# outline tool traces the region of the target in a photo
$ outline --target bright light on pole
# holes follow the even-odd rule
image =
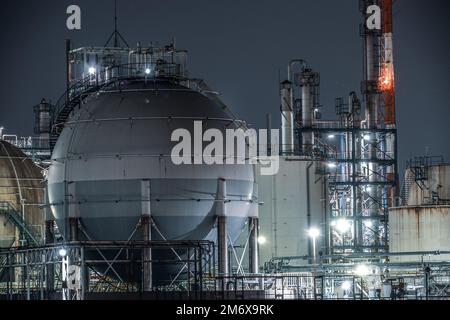
[[[263,236],[259,236],[258,239],[258,243],[262,245],[264,245],[267,241],[267,239]]]
[[[150,68],[146,68],[145,70],[145,74],[148,75],[151,73],[151,69]]]
[[[312,251],[313,249],[313,264],[316,264],[316,240],[320,233],[319,229],[315,228],[310,228],[308,231],[308,236],[312,238],[312,242],[313,246]]]
[[[316,228],[310,228],[312,229],[308,230],[308,235],[312,238],[316,238],[320,235],[320,231]]]
[[[67,250],[63,248],[61,248],[58,253],[61,257],[65,257],[67,254]]]
[[[363,136],[363,139],[366,141],[370,141],[371,140],[371,136],[367,134]]]
[[[96,72],[96,68],[92,67],[90,67],[88,71],[90,75],[95,75]]]

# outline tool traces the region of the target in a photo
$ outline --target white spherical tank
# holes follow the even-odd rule
[[[79,239],[104,240],[115,240],[142,239],[140,232],[133,233],[140,220],[144,198],[142,191],[143,181],[149,181],[152,217],[159,231],[152,233],[152,239],[189,240],[214,239],[215,215],[215,204],[217,196],[217,180],[223,177],[227,184],[227,205],[229,234],[236,238],[252,208],[248,201],[254,194],[254,166],[244,165],[175,165],[171,159],[171,151],[177,142],[171,142],[171,135],[175,129],[184,128],[193,133],[194,121],[203,121],[203,129],[215,128],[223,131],[228,128],[236,128],[236,122],[219,104],[198,91],[167,81],[135,81],[122,81],[118,87],[98,93],[90,98],[75,111],[67,121],[54,149],[48,176],[49,199],[58,227],[67,240],[69,215],[78,217],[84,227]]]

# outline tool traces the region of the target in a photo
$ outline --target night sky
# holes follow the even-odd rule
[[[362,44],[359,32],[360,14],[357,0],[254,0],[250,1],[234,0],[119,0],[119,29],[131,46],[140,40],[143,45],[156,41],[163,45],[172,37],[176,37],[178,47],[186,48],[190,51],[189,68],[193,76],[203,78],[215,89],[223,93],[223,100],[243,119],[258,128],[265,125],[265,113],[272,113],[274,126],[279,125],[279,91],[278,78],[279,70],[285,75],[287,62],[294,58],[302,58],[308,61],[311,67],[321,72],[321,97],[325,119],[333,117],[335,97],[347,96],[350,91],[359,91],[362,74]],[[0,12],[1,69],[0,104],[0,124],[6,127],[8,132],[23,135],[33,134],[34,122],[32,108],[44,97],[56,100],[63,93],[65,85],[65,56],[64,39],[71,38],[75,47],[87,45],[103,46],[113,29],[113,0],[81,0],[63,1],[47,0],[31,1],[15,0],[1,3]],[[399,135],[399,162],[401,167],[411,155],[423,155],[426,151],[435,155],[444,155],[450,162],[450,54],[450,2],[446,0],[397,0],[394,5],[394,30],[397,97],[397,112]],[[71,4],[78,4],[82,11],[82,31],[70,31],[66,29],[66,7]]]

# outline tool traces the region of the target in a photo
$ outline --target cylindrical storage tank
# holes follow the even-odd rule
[[[405,207],[391,208],[389,214],[390,248],[390,252],[395,253],[450,251],[450,206],[413,206]],[[391,262],[409,262],[414,261],[418,262],[422,261],[446,261],[450,260],[450,254],[431,255],[427,255],[395,256],[391,257]]]
[[[407,170],[404,176],[412,182],[407,191],[406,205],[412,206],[434,204],[450,204],[450,165],[446,164],[442,164],[438,165],[426,166],[419,169],[408,169]],[[416,171],[417,171],[418,178],[424,178],[417,183],[413,182],[416,178]]]
[[[25,236],[26,242],[22,242],[21,231],[17,227],[18,221],[24,220],[35,241],[42,242],[44,235],[44,210],[40,208],[44,201],[44,184],[41,170],[19,149],[8,143],[0,140],[0,248],[7,248],[12,246],[25,245],[36,245],[28,236]]]
[[[120,90],[113,89],[101,92],[73,113],[66,124],[55,146],[48,178],[49,198],[52,210],[59,228],[65,239],[69,238],[68,217],[80,218],[83,230],[79,232],[80,240],[87,239],[100,241],[119,240],[142,240],[141,232],[135,232],[144,209],[143,203],[147,195],[142,194],[142,181],[149,181],[150,211],[156,227],[151,233],[153,240],[213,240],[217,237],[215,232],[216,217],[215,206],[219,179],[225,179],[227,186],[227,217],[228,231],[232,239],[237,238],[253,206],[248,204],[254,193],[254,168],[251,164],[237,165],[174,164],[171,158],[172,148],[180,142],[171,142],[171,134],[178,129],[186,129],[193,139],[202,139],[194,129],[194,121],[202,121],[203,132],[211,128],[217,129],[224,133],[226,129],[236,128],[236,123],[216,101],[199,92],[168,81],[129,81],[120,83]],[[199,152],[191,141],[192,153]],[[172,270],[175,274],[180,270]]]

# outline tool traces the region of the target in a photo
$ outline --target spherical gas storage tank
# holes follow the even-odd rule
[[[67,240],[69,235],[68,218],[70,212],[80,218],[83,229],[79,234],[80,240],[108,241],[121,240],[142,240],[142,234],[135,231],[143,211],[143,204],[146,198],[142,191],[147,182],[150,189],[151,215],[156,227],[152,232],[152,240],[215,240],[216,206],[218,179],[226,179],[227,194],[228,231],[232,239],[237,238],[253,207],[248,201],[254,194],[254,168],[251,164],[239,165],[174,164],[171,158],[171,150],[178,142],[171,142],[172,132],[177,129],[187,129],[194,140],[194,121],[203,121],[203,132],[211,127],[223,131],[237,127],[236,123],[218,102],[201,93],[170,81],[157,80],[147,82],[137,81],[122,81],[119,88],[105,90],[92,97],[70,116],[55,146],[48,176],[49,200],[59,229]],[[153,277],[171,277],[179,271],[174,269],[169,276],[163,272],[158,276],[155,270]]]
[[[44,203],[44,181],[41,169],[36,166],[21,150],[7,142],[0,140],[0,248],[7,248],[12,246],[25,245],[36,245],[42,242],[44,237],[44,222],[45,218],[44,211],[40,206]],[[16,225],[24,219],[28,230],[31,234],[24,234]]]

